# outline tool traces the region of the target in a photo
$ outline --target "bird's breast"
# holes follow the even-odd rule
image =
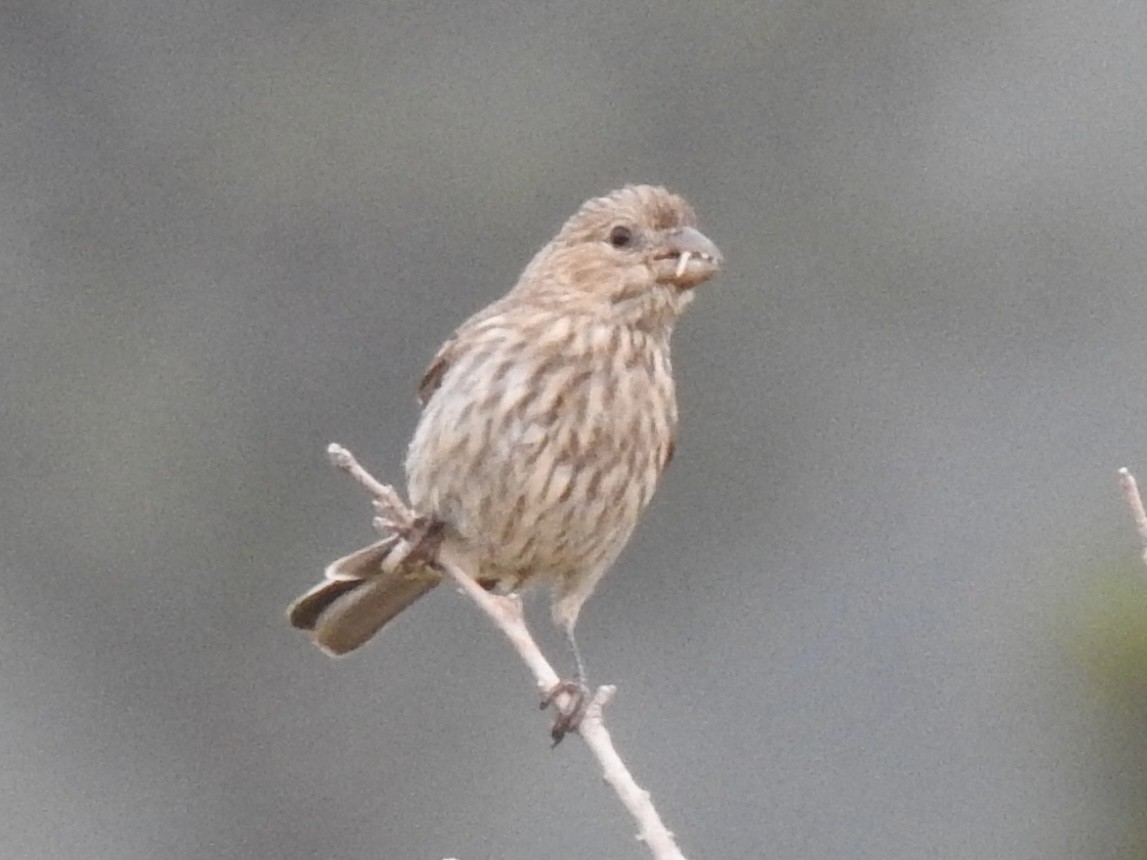
[[[624,544],[653,492],[672,443],[677,417],[667,340],[636,329],[592,325],[565,329],[565,336],[503,334],[469,350],[449,369],[424,410],[407,458],[410,495],[416,508],[442,519],[483,558],[483,574],[503,578],[565,573],[608,563]]]

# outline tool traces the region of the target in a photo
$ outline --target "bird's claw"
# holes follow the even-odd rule
[[[588,687],[580,681],[564,680],[553,685],[543,696],[540,706],[543,710],[553,705],[556,711],[551,733],[554,747],[560,743],[569,732],[577,730],[584,716],[590,699]],[[568,697],[564,706],[558,706],[557,701],[563,694]]]
[[[408,559],[420,562],[427,565],[433,565],[444,537],[445,525],[442,521],[419,516],[412,524],[409,534],[405,536],[412,546]]]

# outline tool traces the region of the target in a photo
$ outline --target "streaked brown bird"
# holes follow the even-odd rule
[[[442,540],[473,561],[481,584],[510,591],[542,581],[553,585],[552,616],[569,638],[582,684],[585,672],[573,632],[582,605],[623,548],[673,454],[678,415],[670,359],[670,337],[678,317],[694,298],[693,289],[719,272],[723,259],[716,246],[697,229],[695,213],[684,199],[660,187],[631,185],[585,203],[535,256],[510,292],[466,321],[438,351],[417,389],[423,410],[406,459],[410,502],[417,512],[440,527]],[[361,646],[397,614],[439,583],[441,576],[428,568],[422,576],[381,571],[385,540],[344,557],[328,567],[325,580],[294,602],[288,618],[327,653],[340,656]]]

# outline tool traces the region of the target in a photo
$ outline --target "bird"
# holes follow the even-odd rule
[[[463,322],[433,357],[417,389],[422,411],[404,462],[411,506],[440,540],[472,561],[480,585],[511,593],[542,583],[552,587],[552,619],[565,634],[573,654],[578,685],[584,688],[587,672],[573,631],[584,603],[625,546],[674,453],[678,414],[669,342],[678,318],[696,297],[695,288],[719,273],[724,259],[715,244],[698,229],[695,211],[683,197],[660,186],[633,184],[586,201],[530,261],[510,291]],[[326,653],[337,657],[358,649],[394,617],[440,583],[443,577],[432,564],[388,572],[382,564],[394,541],[382,540],[337,560],[326,569],[324,579],[289,606],[288,619]]]

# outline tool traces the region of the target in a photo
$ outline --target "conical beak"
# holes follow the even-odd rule
[[[717,246],[697,229],[689,227],[664,232],[661,245],[654,257],[658,281],[672,283],[683,289],[694,287],[717,274],[723,263],[723,258]]]

